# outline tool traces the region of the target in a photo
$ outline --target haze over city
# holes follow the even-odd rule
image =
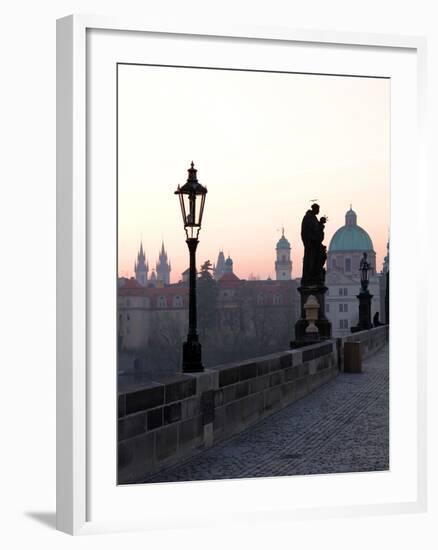
[[[199,181],[209,188],[197,256],[199,265],[208,258],[215,263],[219,249],[233,258],[235,275],[243,279],[252,274],[263,279],[274,275],[275,247],[283,228],[292,248],[293,278],[301,275],[303,249],[300,237],[301,219],[315,198],[321,206],[321,213],[328,216],[325,243],[327,247],[333,234],[345,221],[345,214],[351,203],[358,216],[357,221],[372,237],[379,270],[386,251],[389,227],[390,140],[389,135],[389,81],[382,79],[265,73],[234,71],[120,65],[119,70],[119,133],[118,137],[119,153],[118,207],[119,225],[119,276],[132,276],[134,262],[141,239],[151,270],[155,265],[163,239],[172,265],[171,282],[176,282],[188,265],[188,255],[177,197],[173,193],[177,186],[185,182],[190,161],[194,161]]]

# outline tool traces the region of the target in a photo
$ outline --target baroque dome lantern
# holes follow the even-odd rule
[[[283,249],[288,250],[291,248],[290,243],[287,238],[283,234],[282,236],[277,243],[276,247],[277,251],[279,249]]]

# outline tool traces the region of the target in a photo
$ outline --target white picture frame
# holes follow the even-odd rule
[[[218,43],[225,44],[233,55],[241,45],[256,44],[266,48],[267,56],[260,62],[270,64],[269,47],[297,45],[302,48],[335,48],[338,53],[356,49],[354,54],[341,54],[353,64],[360,48],[372,53],[373,59],[388,55],[387,63],[404,53],[415,58],[409,78],[412,96],[399,100],[409,102],[412,116],[410,123],[418,127],[408,141],[392,146],[401,148],[416,145],[409,166],[401,166],[407,159],[393,158],[393,169],[400,178],[402,192],[393,189],[391,213],[396,233],[404,231],[402,221],[407,198],[403,196],[404,177],[414,178],[410,203],[415,205],[410,236],[402,234],[410,242],[423,242],[418,236],[425,234],[424,221],[418,212],[426,193],[424,128],[425,112],[425,39],[411,37],[263,28],[203,28],[150,27],[142,22],[91,16],[70,16],[57,21],[57,411],[57,529],[72,534],[176,526],[187,519],[165,506],[166,497],[171,494],[173,499],[206,500],[211,490],[223,506],[231,492],[254,503],[265,490],[274,495],[289,479],[251,480],[197,484],[179,484],[177,488],[161,485],[149,489],[148,498],[156,502],[154,509],[132,516],[126,506],[126,495],[133,490],[137,497],[146,487],[118,488],[122,510],[115,506],[94,514],[95,502],[115,498],[102,490],[103,485],[95,482],[94,457],[98,452],[94,422],[104,422],[91,413],[96,399],[96,383],[101,376],[91,344],[98,335],[93,330],[96,308],[90,304],[95,299],[90,254],[96,234],[93,223],[100,213],[95,200],[100,188],[89,185],[94,175],[90,167],[95,151],[89,138],[90,96],[90,80],[104,82],[104,75],[91,73],[96,65],[90,64],[91,46],[99,51],[99,44],[90,41],[90,31],[98,31],[110,43],[113,37],[130,36],[138,42],[142,36],[164,41],[214,41],[211,52],[218,51]],[[375,514],[426,510],[426,335],[417,318],[420,296],[424,297],[427,291],[424,275],[419,273],[412,299],[409,304],[411,340],[405,357],[413,358],[416,366],[414,379],[406,378],[405,384],[413,383],[418,406],[412,401],[416,416],[406,427],[407,438],[416,442],[408,465],[400,466],[401,475],[410,469],[411,482],[403,497],[398,497],[393,486],[393,496],[336,503],[330,506],[322,500],[303,499],[300,505],[279,499],[278,506],[269,508],[255,504],[245,509],[245,513],[234,515],[236,521],[279,518],[315,518],[339,515]],[[312,493],[325,483],[326,490],[333,490],[335,479],[327,480],[327,476],[292,481],[304,495],[307,486]],[[402,250],[395,242],[392,252],[394,270],[401,266]],[[106,407],[117,397],[109,391],[113,382],[98,384],[106,394]],[[126,55],[133,55],[133,44],[127,43],[119,61],[127,61]],[[192,525],[209,525],[211,518],[198,516]],[[114,436],[115,426],[109,418],[106,442]],[[328,58],[325,73],[332,74],[340,55],[331,65]],[[391,318],[397,319],[397,304],[391,298]],[[417,259],[424,256],[424,245],[419,245],[414,253]],[[405,281],[392,284],[391,295],[395,295]],[[396,334],[391,326],[391,338],[403,338],[403,333]],[[110,218],[115,212],[109,207],[107,223],[114,224]],[[391,123],[402,122],[396,111]],[[106,251],[110,256],[114,242],[109,242]],[[405,391],[395,383],[391,386],[399,393]],[[175,55],[170,47],[163,57]],[[400,426],[391,425],[396,437]],[[116,159],[108,168],[114,172]],[[370,60],[364,59],[357,63],[369,64]],[[108,137],[110,149],[112,136],[110,129]],[[100,292],[108,292],[108,286],[104,285]]]

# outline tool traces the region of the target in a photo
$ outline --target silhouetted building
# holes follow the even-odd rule
[[[154,269],[152,269],[151,277],[150,278],[148,282],[148,287],[155,287],[157,284],[157,277]]]
[[[145,254],[143,248],[142,242],[141,242],[139,251],[137,255],[137,259],[134,265],[134,271],[136,280],[143,286],[147,286],[149,266],[146,261]]]
[[[159,259],[156,265],[156,273],[157,281],[161,281],[165,285],[170,285],[170,279],[171,265],[164,247],[164,243],[163,241],[161,249],[159,253]]]
[[[190,268],[187,268],[181,275],[181,282],[185,284],[189,284]]]
[[[219,280],[221,278],[225,271],[225,259],[223,251],[220,251],[218,255],[217,261],[213,268],[213,276],[215,280]]]
[[[276,259],[275,264],[276,280],[292,280],[292,270],[291,251],[291,247],[289,241],[285,238],[284,233],[284,229],[282,229],[282,235],[277,244],[276,249]]]
[[[221,250],[214,271],[214,277],[202,277],[202,269],[198,281],[198,306],[199,328],[207,364],[237,359],[287,349],[299,309],[299,295],[297,291],[297,282],[291,279],[290,245],[283,234],[276,247],[276,259],[284,269],[284,279],[275,280],[248,280],[240,279],[234,272],[233,260],[229,255],[226,260]],[[119,349],[124,352],[150,354],[156,367],[169,361],[179,362],[180,345],[188,326],[188,270],[183,272],[180,282],[175,284],[163,284],[153,270],[145,288],[133,279],[127,284],[120,284],[118,293],[119,331]],[[160,258],[165,267],[167,259],[163,245]]]
[[[233,261],[229,255],[228,257],[225,261],[224,272],[224,274],[231,273],[233,273]]]

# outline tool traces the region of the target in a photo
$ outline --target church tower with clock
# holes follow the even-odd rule
[[[277,243],[276,248],[276,259],[275,266],[276,280],[281,281],[288,280],[292,280],[292,268],[291,253],[291,249],[289,241],[285,238],[284,233],[284,228],[283,228],[281,237]]]

